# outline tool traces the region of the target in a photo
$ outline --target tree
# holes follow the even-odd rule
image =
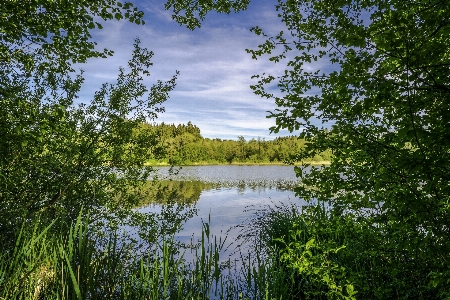
[[[95,22],[95,16],[107,20],[124,18],[136,23],[142,23],[142,13],[128,3],[123,4],[115,1],[83,1],[71,2],[37,1],[24,3],[20,6],[3,0],[0,6],[1,19],[0,46],[0,222],[1,238],[6,241],[15,226],[37,214],[41,215],[43,223],[60,215],[62,223],[75,219],[81,207],[91,210],[94,221],[114,211],[117,217],[126,216],[120,212],[131,213],[131,208],[139,202],[139,189],[153,170],[143,165],[151,149],[160,149],[158,137],[149,130],[141,128],[144,121],[154,119],[164,109],[161,105],[175,86],[176,75],[167,82],[158,81],[149,88],[142,83],[144,76],[148,76],[153,53],[139,46],[140,42],[136,40],[134,51],[126,69],[120,68],[116,83],[103,85],[89,104],[74,105],[74,101],[83,82],[82,74],[76,74],[72,68],[73,63],[85,62],[89,57],[105,57],[112,54],[110,50],[97,51],[89,33],[96,27],[101,28],[101,24]]]
[[[255,59],[267,54],[270,61],[287,66],[285,72],[280,76],[269,74],[254,76],[258,81],[252,88],[256,94],[273,99],[279,107],[269,115],[276,119],[275,132],[285,127],[293,132],[305,127],[302,135],[313,142],[297,154],[297,161],[306,160],[328,149],[333,153],[331,164],[328,168],[314,168],[309,171],[302,167],[295,168],[304,185],[296,191],[300,197],[327,204],[326,216],[330,223],[316,221],[321,215],[311,210],[308,214],[312,224],[321,224],[324,232],[334,232],[336,237],[345,232],[352,238],[338,242],[355,252],[353,265],[345,265],[347,274],[344,281],[354,282],[361,298],[400,298],[441,298],[449,296],[450,210],[449,206],[450,186],[449,134],[450,130],[449,94],[450,90],[450,58],[448,46],[450,41],[450,11],[446,1],[411,1],[385,0],[379,1],[279,0],[276,9],[287,30],[271,35],[258,26],[252,31],[266,39],[256,50],[247,50]],[[321,130],[318,121],[334,123],[330,131]],[[218,1],[244,8],[248,1]],[[274,94],[269,87],[277,85],[281,94]],[[192,15],[188,9],[186,22]],[[358,272],[354,266],[362,267]]]
[[[242,136],[238,136],[238,143],[240,147],[240,153],[241,161],[244,161],[246,157],[245,149],[246,143],[246,141],[244,137]]]
[[[385,271],[386,280],[373,282],[366,286],[359,282],[359,290],[370,289],[366,296],[391,297],[406,297],[412,290],[414,295],[441,297],[448,294],[449,229],[450,161],[445,158],[449,152],[450,112],[448,108],[450,85],[448,45],[450,38],[449,10],[443,1],[279,1],[277,9],[290,34],[286,36],[284,32],[269,38],[258,50],[248,50],[255,58],[264,54],[271,54],[270,60],[279,63],[287,60],[285,74],[277,78],[271,75],[257,76],[259,82],[252,87],[258,95],[274,98],[279,108],[270,115],[278,121],[274,131],[284,128],[294,131],[302,127],[306,128],[305,136],[314,140],[306,150],[298,153],[297,160],[304,160],[330,148],[333,154],[331,167],[312,169],[308,175],[300,166],[296,171],[305,185],[297,190],[299,196],[328,203],[330,216],[358,221],[366,231],[355,236],[355,240],[348,242],[366,244],[365,255],[384,257],[375,267]],[[332,130],[327,133],[314,124],[315,119],[333,122]],[[265,86],[276,82],[284,96],[278,97],[265,90]],[[259,27],[252,29],[257,35],[265,35]],[[316,67],[314,61],[326,66],[324,71]],[[367,268],[367,276],[376,270]]]
[[[122,3],[114,0],[110,1],[103,0],[70,2],[66,1],[53,1],[41,0],[39,1],[29,1],[19,4],[9,1],[1,1],[0,16],[0,61],[3,68],[7,65],[13,66],[24,75],[34,69],[38,69],[44,74],[49,70],[60,72],[71,68],[72,63],[82,63],[91,57],[106,57],[112,55],[112,51],[106,49],[99,51],[95,49],[96,43],[91,40],[91,31],[96,28],[101,29],[102,25],[95,18],[100,18],[104,20],[126,19],[137,24],[143,23],[143,12],[134,7],[130,2]]]
[[[89,105],[67,106],[56,103],[37,103],[33,105],[17,107],[13,104],[1,107],[4,113],[2,132],[1,182],[2,188],[0,213],[2,222],[18,221],[23,218],[28,218],[35,213],[52,218],[56,215],[64,216],[64,220],[75,218],[82,206],[94,213],[101,211],[114,211],[118,212],[118,208],[127,210],[138,204],[139,198],[132,191],[147,180],[153,169],[143,165],[151,150],[159,149],[159,139],[150,129],[144,130],[141,125],[146,119],[155,117],[160,105],[168,97],[168,92],[175,87],[175,77],[167,82],[159,82],[149,89],[141,83],[142,75],[152,54],[143,49],[136,43],[133,58],[129,61],[130,71],[121,70],[116,84],[106,84],[98,91]],[[75,94],[79,85],[70,90]],[[29,94],[24,93],[26,101]]]

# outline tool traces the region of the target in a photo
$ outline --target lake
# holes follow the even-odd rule
[[[175,174],[169,174],[169,168],[159,167],[159,176],[164,179],[169,179],[175,182],[183,182],[183,188],[190,184],[201,182],[205,183],[190,201],[194,203],[196,210],[196,215],[185,223],[182,229],[176,236],[177,240],[188,243],[192,240],[196,241],[201,236],[202,222],[208,222],[212,235],[223,238],[227,237],[226,247],[230,245],[229,249],[233,249],[236,244],[232,244],[240,233],[241,225],[249,219],[255,216],[255,210],[280,205],[305,205],[305,202],[295,197],[293,189],[300,182],[295,175],[294,166],[251,166],[222,165],[218,166],[195,166],[183,167]],[[143,212],[158,212],[162,206],[153,204],[139,209]],[[233,251],[223,252],[221,260],[231,255]]]

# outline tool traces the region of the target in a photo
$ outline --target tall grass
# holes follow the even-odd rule
[[[118,234],[111,233],[106,241],[91,232],[89,226],[89,218],[80,213],[77,220],[65,233],[54,229],[54,223],[43,226],[38,218],[29,221],[16,232],[14,246],[2,246],[0,258],[0,299],[143,299],[249,299],[250,293],[246,285],[241,282],[235,273],[237,269],[228,261],[220,263],[220,254],[226,241],[211,235],[208,222],[204,224],[200,241],[187,248],[190,253],[181,253],[175,240],[169,237],[162,238],[159,243],[154,243],[144,252],[139,254],[134,247],[129,246],[120,239]]]
[[[305,226],[301,217],[301,213],[296,206],[291,206],[280,204],[274,204],[270,206],[249,208],[252,212],[251,217],[242,226],[240,235],[238,236],[239,244],[247,245],[251,245],[250,251],[240,251],[244,253],[241,259],[243,262],[243,273],[245,280],[245,288],[241,287],[242,290],[247,290],[247,299],[304,299],[304,291],[307,286],[307,281],[303,280],[299,277],[297,272],[281,260],[280,253],[285,248],[284,241],[290,241],[289,232],[295,223]],[[304,227],[304,240],[308,239],[306,227]]]
[[[346,285],[342,284],[341,270],[335,266],[348,265],[349,259],[337,250],[333,252],[314,241],[330,239],[341,242],[340,236],[324,237],[310,232],[310,226],[295,207],[280,206],[256,212],[239,237],[241,243],[245,243],[251,248],[238,250],[241,258],[237,263],[219,258],[226,241],[212,235],[208,223],[203,224],[201,239],[181,251],[173,237],[167,236],[143,249],[137,249],[123,241],[116,232],[111,233],[105,241],[90,230],[88,217],[80,213],[77,220],[65,231],[53,230],[54,223],[44,226],[37,218],[26,223],[16,232],[14,245],[0,245],[0,299],[200,299],[303,299],[352,298]],[[327,266],[319,266],[313,257],[326,257],[331,263]],[[295,265],[301,259],[304,265]]]

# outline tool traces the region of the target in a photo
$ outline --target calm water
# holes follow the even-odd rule
[[[177,175],[169,175],[168,168],[160,168],[159,173],[160,175],[179,180],[197,180],[212,183],[220,184],[223,186],[239,186],[244,184],[250,187],[254,186],[265,187],[273,187],[297,184],[298,180],[295,175],[293,166],[239,166],[231,165],[229,166],[190,166],[179,169]]]
[[[255,215],[253,210],[271,206],[283,204],[289,205],[291,204],[302,205],[306,203],[295,197],[292,188],[299,183],[292,166],[199,166],[195,167],[184,167],[175,175],[168,175],[168,168],[160,168],[160,176],[177,181],[202,181],[211,184],[206,188],[202,189],[195,204],[198,214],[185,223],[182,230],[177,235],[177,239],[189,243],[191,239],[195,241],[201,236],[202,222],[209,222],[212,234],[223,238],[227,237],[227,245],[234,242],[241,231],[236,227]],[[161,208],[157,205],[152,205],[140,209],[144,212],[155,212]]]

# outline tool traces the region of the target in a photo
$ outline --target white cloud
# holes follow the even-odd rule
[[[176,89],[170,95],[170,99],[165,103],[166,111],[157,121],[172,123],[185,123],[189,121],[200,127],[203,135],[208,137],[235,138],[239,135],[272,138],[269,134],[269,127],[275,124],[274,119],[266,119],[267,112],[277,108],[273,100],[261,98],[253,94],[249,86],[256,83],[250,76],[263,73],[279,74],[284,70],[283,65],[269,62],[264,58],[256,60],[251,59],[251,55],[245,52],[246,48],[254,49],[265,40],[248,31],[251,26],[262,24],[262,28],[275,33],[283,28],[274,9],[275,0],[265,0],[257,3],[251,2],[248,11],[237,14],[224,15],[210,14],[199,30],[191,31],[178,25],[171,18],[172,13],[164,10],[164,1],[138,2],[136,5],[145,12],[146,26],[133,25],[126,21],[104,23],[104,29],[95,33],[94,37],[98,44],[99,49],[106,48],[114,50],[115,54],[113,58],[92,60],[87,64],[81,66],[85,71],[86,84],[81,94],[80,101],[86,101],[103,82],[113,82],[117,77],[119,66],[126,66],[132,52],[134,38],[139,37],[143,46],[154,52],[153,65],[150,70],[151,76],[147,83],[154,83],[157,79],[168,80],[173,76],[176,70],[180,71]]]

